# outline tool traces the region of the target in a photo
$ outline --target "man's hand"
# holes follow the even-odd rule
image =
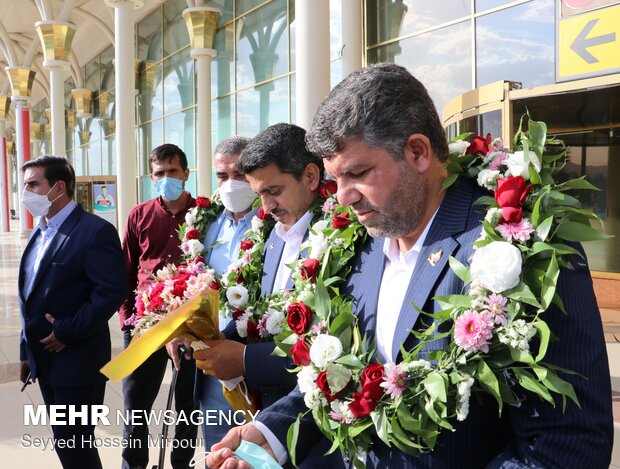
[[[26,359],[26,361],[20,361],[20,381],[25,384],[28,379],[28,377],[30,372],[29,363]]]
[[[41,340],[40,339],[40,343],[44,345],[44,350],[51,352],[59,352],[63,350],[66,346],[66,345],[59,341],[56,337],[53,331],[50,335]],[[56,319],[52,315],[48,313],[44,316],[52,325]]]
[[[237,460],[233,455],[233,451],[238,448],[242,440],[245,440],[257,444],[267,451],[276,460],[274,453],[263,435],[257,427],[251,424],[245,424],[245,425],[231,429],[223,439],[211,447],[211,453],[207,459],[207,464],[209,468],[240,469],[250,469],[251,467],[247,462]]]
[[[174,366],[177,371],[180,370],[180,364],[181,359],[178,348],[182,345],[186,350],[184,355],[185,359],[190,360],[192,357],[192,350],[190,345],[193,340],[188,336],[180,336],[175,338],[166,344],[166,349],[169,355],[172,359]]]
[[[204,373],[211,375],[221,380],[226,380],[235,378],[244,375],[244,354],[245,344],[231,340],[204,340],[205,344],[210,348],[202,350],[195,350],[194,357],[196,361],[196,366],[202,369]]]

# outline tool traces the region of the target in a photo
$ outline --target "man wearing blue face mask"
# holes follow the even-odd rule
[[[240,242],[247,230],[251,228],[251,221],[258,209],[252,210],[252,204],[258,195],[252,190],[245,176],[239,173],[236,166],[239,156],[250,140],[244,137],[234,136],[221,141],[215,148],[213,162],[219,194],[225,209],[211,224],[207,230],[203,244],[206,248],[204,253],[205,263],[215,270],[218,275],[223,275],[233,261],[238,259]],[[219,380],[198,370],[196,377],[196,399],[204,416],[208,412],[219,411],[231,416],[234,411],[223,395],[222,386]],[[206,421],[202,426],[206,450],[224,437],[233,424],[229,425],[227,421],[219,422],[217,425],[206,425]],[[178,351],[178,345],[183,344],[187,350],[191,350],[189,338],[179,337],[168,344],[167,349],[178,370],[181,362]],[[224,329],[230,319],[220,316],[220,329]],[[187,353],[186,358],[191,358],[191,351]]]
[[[152,280],[149,275],[170,263],[181,264],[181,250],[177,230],[184,222],[187,211],[196,205],[195,199],[183,189],[189,175],[187,159],[183,151],[175,145],[165,144],[152,149],[149,159],[152,180],[159,196],[136,206],[130,212],[122,246],[129,279],[129,295],[119,311],[126,347],[131,339],[131,328],[124,322],[134,312],[135,297],[133,292],[137,289],[146,290]],[[149,412],[158,393],[168,362],[168,357],[165,349],[160,349],[123,381],[124,406],[126,411]],[[148,424],[139,425],[124,425],[124,438],[131,439],[133,444],[122,450],[122,469],[146,468],[148,464]],[[194,452],[197,426],[180,421],[176,426],[171,459],[173,468],[187,468]],[[193,396],[195,367],[194,362],[184,360],[178,375],[175,390],[175,410],[189,415],[195,408]]]

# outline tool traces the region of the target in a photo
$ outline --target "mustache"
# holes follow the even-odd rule
[[[371,204],[367,202],[362,202],[351,205],[351,207],[355,212],[359,213],[374,210],[372,211],[377,211],[377,207],[376,207]]]

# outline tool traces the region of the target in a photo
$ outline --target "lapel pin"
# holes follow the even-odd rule
[[[275,247],[273,243],[269,245],[269,249],[273,249]]]
[[[440,250],[431,254],[427,259],[430,265],[434,267],[440,260],[443,254],[443,252],[440,248]]]

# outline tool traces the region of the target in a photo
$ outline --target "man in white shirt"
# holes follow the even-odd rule
[[[449,155],[443,127],[425,87],[404,68],[391,64],[378,64],[349,75],[332,90],[318,109],[307,137],[309,148],[324,157],[326,171],[338,181],[338,202],[351,206],[372,237],[362,249],[344,290],[352,296],[362,335],[375,339],[382,360],[400,362],[400,349],[411,350],[418,344],[412,330],[424,327],[425,316],[417,311],[438,312],[442,307],[432,298],[461,292],[464,283],[449,269],[448,260],[450,256],[467,265],[481,231],[484,213],[474,203],[484,192],[471,181],[461,178],[446,190],[442,189],[446,176],[444,164]],[[587,265],[582,262],[560,272],[557,293],[565,305],[567,315],[554,306],[545,311],[547,323],[560,340],[549,344],[545,361],[577,373],[562,377],[572,383],[582,408],[572,404],[551,406],[532,395],[524,394],[518,406],[509,406],[500,417],[497,405],[489,395],[471,400],[468,419],[454,424],[455,432],[442,432],[432,453],[411,455],[375,439],[369,449],[365,466],[369,468],[390,468],[431,467],[436,468],[609,467],[613,437],[609,374],[600,318]],[[306,408],[300,392],[296,390],[259,415],[256,424],[233,429],[208,458],[209,467],[248,468],[247,463],[232,458],[232,451],[245,439],[263,447],[282,464],[288,459],[286,445],[288,428]],[[311,450],[319,432],[311,417],[301,422],[296,453],[298,462]],[[418,352],[418,358],[432,359],[432,351],[447,349],[451,338],[440,336]]]

